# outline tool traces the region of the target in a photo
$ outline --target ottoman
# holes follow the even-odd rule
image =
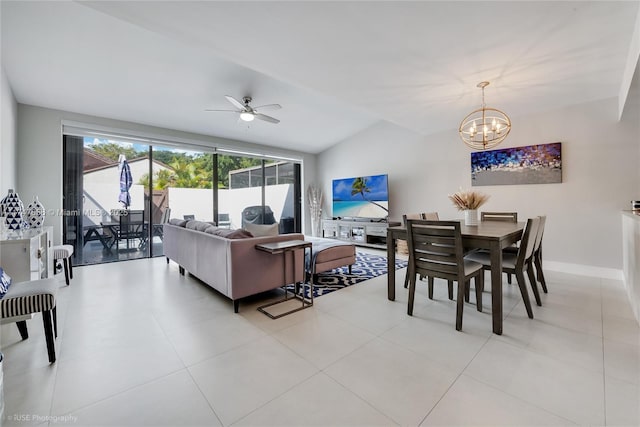
[[[332,270],[332,269],[348,265],[349,267],[349,274],[351,274],[351,267],[355,262],[355,245],[350,243],[333,239],[321,238],[305,236],[305,240],[312,242],[312,254],[310,258],[307,254],[306,261],[306,269],[312,280],[315,284],[317,278],[317,274],[323,272]]]

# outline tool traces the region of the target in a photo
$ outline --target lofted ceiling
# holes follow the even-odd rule
[[[477,83],[485,79],[492,82],[486,90],[487,105],[506,111],[512,117],[620,95],[640,2],[524,2],[419,2],[377,1],[331,2],[217,1],[23,2],[1,1],[2,63],[18,102],[308,152],[317,153],[383,119],[423,134],[456,128],[463,117],[482,103]],[[282,121],[276,125],[264,122],[239,123],[233,114],[203,112],[207,109],[230,108],[223,95],[254,97],[254,105],[280,103],[283,109],[268,113]]]

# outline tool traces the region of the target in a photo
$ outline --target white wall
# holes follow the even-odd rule
[[[544,241],[544,258],[559,268],[569,270],[577,268],[605,276],[621,277],[622,260],[620,211],[628,208],[630,199],[640,196],[639,138],[640,128],[637,114],[621,122],[616,121],[617,100],[613,98],[524,117],[512,117],[513,129],[510,135],[498,148],[557,142],[562,142],[563,184],[473,187],[491,196],[483,211],[517,211],[521,219],[542,214],[548,215]],[[461,141],[456,130],[426,136],[422,136],[386,122],[381,122],[318,155],[319,181],[322,185],[327,202],[324,208],[327,217],[331,212],[331,179],[354,176],[388,173],[390,190],[390,218],[399,220],[405,212],[439,211],[441,218],[462,218],[461,213],[456,211],[446,196],[461,188],[471,188],[470,167],[470,150]]]
[[[140,132],[158,136],[162,135],[166,139],[176,138],[201,141],[214,147],[218,142],[236,148],[240,151],[263,152],[277,155],[303,158],[302,177],[302,188],[306,188],[307,184],[315,181],[316,171],[316,155],[272,148],[255,144],[218,138],[127,122],[22,104],[18,104],[17,115],[18,122],[17,131],[18,148],[17,153],[17,190],[23,200],[31,201],[34,195],[38,195],[39,199],[46,209],[62,209],[62,120],[68,120],[135,132]],[[60,244],[62,232],[62,217],[47,217],[44,224],[54,226],[54,244]],[[303,230],[310,228],[307,210],[303,208],[304,225]]]
[[[17,104],[7,79],[4,68],[1,68],[0,93],[0,126],[1,130],[0,141],[0,198],[4,197],[10,188],[16,189],[17,174],[16,167],[16,155],[17,135],[16,131],[17,125]]]
[[[213,192],[208,189],[180,188],[169,188],[168,200],[171,211],[171,218],[181,218],[185,215],[193,215],[196,219],[204,221],[213,221]],[[222,189],[218,190],[219,206],[219,213],[229,214],[230,228],[242,228],[242,211],[249,206],[259,205],[262,195],[261,186],[235,189]],[[265,186],[265,194],[266,204],[270,206],[273,212],[276,222],[280,222],[281,217],[293,217],[291,183]]]
[[[117,164],[110,167],[88,172],[83,175],[84,215],[84,226],[106,222],[111,220],[111,211],[115,209],[122,209],[123,205],[117,200],[120,193],[120,169]],[[145,210],[144,185],[138,184],[141,178],[149,172],[149,162],[147,158],[129,162],[133,183],[129,191],[131,198],[130,210]],[[169,170],[154,161],[153,168],[154,174],[161,170]]]

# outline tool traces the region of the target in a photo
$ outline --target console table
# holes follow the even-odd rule
[[[350,242],[356,245],[386,249],[387,228],[395,226],[399,226],[401,222],[379,222],[363,220],[344,220],[346,219],[336,220],[324,219],[322,223],[323,227],[323,237],[336,239]]]
[[[276,319],[284,316],[307,308],[313,305],[313,282],[312,279],[308,285],[303,282],[303,292],[302,296],[297,295],[298,285],[297,283],[294,284],[295,290],[292,297],[303,302],[301,306],[277,315],[273,315],[264,309],[284,302],[289,300],[288,295],[288,291],[286,287],[287,283],[283,283],[285,294],[284,299],[258,307],[258,310],[268,316],[272,319]],[[312,243],[309,241],[295,240],[285,241],[259,244],[255,246],[256,249],[274,255],[282,254],[283,258],[283,276],[286,282],[287,258],[286,253],[298,250],[306,250],[307,247],[311,252]],[[292,265],[294,281],[296,271],[295,258],[292,253]],[[304,296],[305,286],[309,286],[309,299]],[[304,271],[304,253],[302,259]]]
[[[15,231],[3,230],[0,234],[0,249],[2,266],[12,278],[14,282],[20,282],[51,277],[53,270],[52,262],[50,257],[51,239],[54,227],[48,226],[43,228],[20,230]]]

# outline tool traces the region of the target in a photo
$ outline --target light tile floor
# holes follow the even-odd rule
[[[5,425],[146,425],[150,426],[275,425],[640,425],[640,330],[619,281],[547,272],[549,294],[543,295],[543,307],[534,307],[535,320],[528,320],[516,286],[504,285],[504,335],[491,334],[490,294],[484,294],[484,313],[476,312],[474,304],[465,304],[463,332],[455,332],[455,304],[446,298],[446,284],[436,280],[435,301],[428,300],[426,283],[419,283],[413,318],[406,315],[407,292],[402,288],[405,270],[397,270],[397,301],[391,302],[386,299],[386,275],[315,299],[315,307],[272,321],[255,307],[279,296],[279,290],[243,303],[234,315],[231,302],[194,278],[179,275],[177,266],[159,258],[76,268],[70,288],[59,274],[57,363],[49,365],[40,315],[29,321],[30,339],[21,342],[15,325],[1,326],[4,365]]]

